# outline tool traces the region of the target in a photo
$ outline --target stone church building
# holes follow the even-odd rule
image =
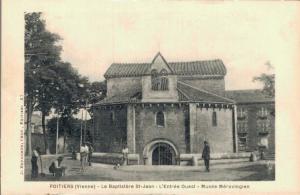
[[[159,52],[150,63],[115,63],[111,65],[104,75],[107,83],[107,97],[93,106],[94,112],[94,141],[95,152],[112,153],[120,153],[125,145],[129,150],[129,157],[138,164],[161,165],[179,164],[183,159],[198,156],[202,152],[204,140],[208,141],[211,147],[212,156],[219,156],[237,153],[241,149],[246,152],[246,147],[250,150],[256,147],[255,141],[243,140],[246,136],[240,132],[237,123],[240,110],[237,105],[244,109],[254,104],[236,101],[236,91],[225,91],[225,82],[226,68],[221,60],[181,62],[167,62]],[[253,124],[253,117],[246,117],[251,119]],[[247,125],[247,132],[251,125]]]

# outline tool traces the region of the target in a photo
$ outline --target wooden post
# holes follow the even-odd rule
[[[133,153],[136,153],[136,145],[135,141],[136,143],[135,136],[135,106],[133,106],[133,118],[132,122],[133,124],[132,125],[133,129],[132,133],[133,131]]]
[[[237,109],[236,105],[233,105],[232,108],[232,122],[233,132],[232,130],[233,136],[233,150],[236,154],[238,151],[238,141],[237,128],[236,124],[237,120]]]
[[[86,100],[85,111],[85,121],[84,128],[83,139],[85,143],[86,140],[86,134],[87,120],[87,102]]]
[[[26,127],[27,125],[26,130],[26,155],[28,156],[32,156],[32,149],[31,132],[31,120],[32,112],[32,108],[31,104],[32,104],[31,100],[28,100],[27,105],[27,119],[26,124],[27,122]]]
[[[78,147],[81,147],[82,143],[82,136],[83,122],[83,109],[82,112],[81,119],[81,123],[80,136],[80,146]]]

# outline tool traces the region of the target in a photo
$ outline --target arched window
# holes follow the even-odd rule
[[[112,111],[110,114],[110,119],[109,117],[110,123],[112,126],[115,122],[115,113]]]
[[[165,125],[165,120],[164,113],[162,111],[158,111],[160,112],[157,112],[156,117],[156,122],[157,126],[162,127],[166,126]]]
[[[159,86],[159,80],[158,73],[156,69],[153,69],[151,72],[151,86],[152,90],[158,90]]]
[[[161,77],[160,81],[161,80],[160,90],[168,90],[168,78],[166,77]]]
[[[215,111],[213,111],[212,120],[212,126],[217,126],[217,115]]]
[[[168,85],[169,85],[167,76],[165,75],[167,75],[167,71],[164,69],[161,70],[159,74],[158,73],[156,69],[153,69],[151,72],[151,86],[152,90],[158,91],[159,90],[168,90]]]

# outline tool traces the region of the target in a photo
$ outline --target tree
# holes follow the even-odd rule
[[[64,134],[64,144],[66,139],[67,134],[71,134],[72,128],[68,128],[69,126],[69,119],[72,118],[72,115],[77,113],[85,104],[84,99],[88,96],[88,92],[87,87],[89,85],[87,77],[81,77],[75,69],[68,63],[60,63],[58,67],[56,67],[58,84],[57,90],[54,91],[55,96],[53,104],[53,109],[54,107],[57,114],[58,112],[62,120],[60,129]]]
[[[72,116],[70,117],[64,117],[66,118],[58,117],[60,118],[55,117],[51,118],[48,122],[47,125],[48,131],[49,129],[49,134],[53,136],[56,135],[57,131],[57,120],[59,120],[59,125],[60,123],[59,130],[59,136],[65,136],[66,134],[73,137],[80,137],[81,133],[81,125],[84,121],[80,119],[77,119]],[[91,133],[90,133],[93,128],[93,122],[92,120],[88,120],[87,122],[86,141],[92,142],[92,137]],[[78,147],[73,145],[73,147],[79,148],[79,144],[78,142]],[[64,140],[64,143],[66,143],[66,140]]]
[[[90,83],[87,90],[88,92],[87,103],[90,105],[92,105],[104,99],[106,96],[107,89],[106,85],[106,81],[102,81],[102,82],[95,81],[95,82]],[[93,111],[90,106],[87,110],[89,113],[92,118],[93,116]]]
[[[253,78],[254,83],[256,81],[262,82],[263,86],[262,92],[267,96],[273,98],[275,98],[275,74],[273,73],[268,74],[264,73],[260,74],[262,75]],[[264,64],[269,67],[267,68],[270,70],[274,69],[273,68],[272,65],[268,62]],[[275,110],[272,110],[271,113],[274,117],[275,115]]]
[[[89,103],[93,104],[98,102],[102,100],[105,96],[106,98],[106,90],[107,92],[106,85],[106,81],[101,81],[103,82],[94,81],[96,82],[92,82],[89,86],[89,92],[88,97]]]
[[[49,111],[51,107],[48,103],[51,99],[48,95],[51,89],[55,88],[54,83],[54,79],[56,75],[54,71],[49,68],[58,62],[60,58],[61,47],[56,44],[61,38],[57,35],[52,33],[46,30],[45,25],[45,21],[41,19],[41,12],[33,13],[26,13],[25,16],[25,102],[27,114],[27,149],[26,154],[31,156],[31,130],[30,128],[32,111],[38,108],[42,110],[42,121],[44,125],[45,121],[45,116]],[[46,152],[49,152],[48,147],[45,127],[43,124],[43,129]]]
[[[51,108],[55,108],[55,111],[64,119],[70,117],[72,114],[77,112],[79,108],[84,103],[81,101],[82,96],[86,96],[86,89],[81,87],[81,85],[88,85],[88,79],[80,76],[78,72],[72,67],[70,63],[62,62],[60,58],[61,48],[58,44],[61,39],[58,35],[52,33],[46,30],[45,25],[45,21],[41,19],[41,13],[25,13],[25,85],[26,102],[29,117],[28,118],[30,121],[32,110],[37,110],[42,112],[42,126],[44,137],[44,141],[46,153],[49,153],[48,140],[45,124],[45,118],[50,112]],[[27,127],[27,137],[30,138],[30,127]],[[31,145],[31,140],[28,139],[27,144]]]

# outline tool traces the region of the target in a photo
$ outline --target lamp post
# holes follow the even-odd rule
[[[82,140],[83,132],[82,134],[83,124],[83,110],[81,110],[81,122],[80,135],[80,148],[82,144]]]
[[[56,132],[56,156],[58,153],[58,142],[59,128],[59,118],[60,118],[58,113],[57,117],[57,121]]]

